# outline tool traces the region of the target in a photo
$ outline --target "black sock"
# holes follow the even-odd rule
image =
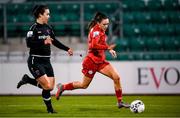
[[[40,84],[38,84],[38,82],[33,78],[29,78],[31,77],[27,76],[28,78],[27,83],[28,83],[37,87],[42,88]]]
[[[51,102],[51,95],[49,90],[43,90],[42,93],[43,100],[46,106],[48,111],[52,111],[53,109]]]

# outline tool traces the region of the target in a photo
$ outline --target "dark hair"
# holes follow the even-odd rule
[[[89,30],[93,27],[98,23],[100,23],[103,19],[107,19],[108,17],[104,14],[100,12],[96,12],[95,16],[94,17],[88,25],[88,28]]]
[[[40,14],[43,14],[44,13],[46,9],[47,9],[49,8],[45,5],[35,5],[35,6],[32,11],[33,14],[35,18],[38,18]]]

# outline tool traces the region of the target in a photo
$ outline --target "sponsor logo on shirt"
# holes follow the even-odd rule
[[[37,37],[39,38],[37,39],[45,39],[49,36],[42,35]]]

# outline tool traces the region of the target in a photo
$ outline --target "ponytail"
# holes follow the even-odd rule
[[[91,21],[88,25],[88,30],[89,30],[97,24],[97,20],[96,22],[94,19],[92,20]]]
[[[88,25],[88,30],[89,30],[93,27],[98,23],[100,23],[103,19],[107,19],[108,17],[104,14],[100,12],[96,12],[95,16],[94,17]]]

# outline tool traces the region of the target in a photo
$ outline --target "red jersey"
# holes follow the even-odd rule
[[[105,50],[109,49],[108,48],[108,46],[106,42],[107,37],[104,31],[100,28],[98,24],[94,26],[90,31],[88,37],[88,54],[87,56],[91,58],[95,63],[103,63],[105,60]]]

